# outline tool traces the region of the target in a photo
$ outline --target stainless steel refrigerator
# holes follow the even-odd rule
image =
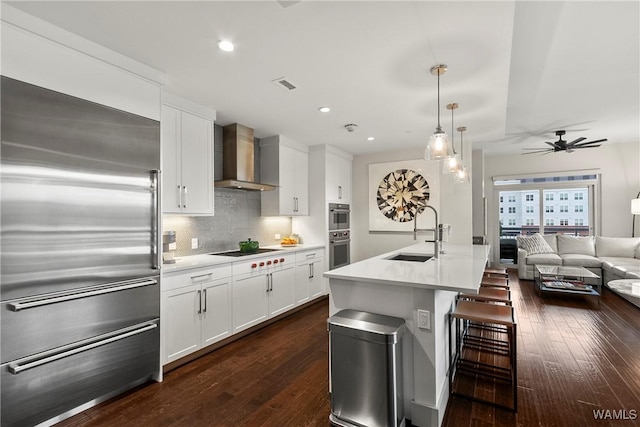
[[[159,375],[159,311],[160,303],[158,249],[159,207],[160,123],[153,120],[8,78],[3,76],[1,86],[1,189],[1,280],[0,284],[1,358],[1,426],[21,426],[53,422]]]

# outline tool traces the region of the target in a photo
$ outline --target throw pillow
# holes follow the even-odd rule
[[[544,254],[555,253],[553,249],[539,233],[529,236],[520,235],[516,236],[518,247],[525,250],[528,255]]]

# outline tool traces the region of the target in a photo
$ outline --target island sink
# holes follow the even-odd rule
[[[389,258],[386,259],[390,260],[405,261],[420,262],[425,262],[430,259],[433,258],[433,255],[415,254],[400,253],[393,256]]]

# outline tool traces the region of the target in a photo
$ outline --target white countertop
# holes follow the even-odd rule
[[[263,253],[259,254],[247,255],[239,257],[227,256],[211,254],[204,254],[180,257],[176,257],[176,263],[172,264],[162,264],[162,273],[171,273],[189,269],[212,266],[245,261],[262,257],[267,257],[273,254],[286,252],[293,253],[301,251],[323,248],[325,246],[318,244],[301,244],[296,246],[290,246],[284,247],[280,245],[261,246],[261,248],[273,249],[278,249],[278,252]]]
[[[325,277],[350,281],[366,282],[431,289],[477,293],[490,250],[490,245],[459,245],[444,243],[445,254],[440,254],[438,258],[432,258],[425,262],[401,261],[386,259],[401,253],[406,254],[433,254],[433,243],[419,243],[345,266],[324,273]]]

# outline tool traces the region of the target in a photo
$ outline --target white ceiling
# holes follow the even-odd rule
[[[566,129],[568,141],[582,135],[590,139],[609,138],[607,143],[640,142],[640,10],[638,1],[513,2],[455,1],[314,1],[282,2],[266,0],[262,1],[130,2],[90,2],[86,1],[6,2],[13,6],[166,73],[169,91],[217,110],[219,124],[238,122],[254,128],[258,138],[281,133],[308,145],[328,143],[355,154],[423,146],[437,124],[437,79],[428,72],[433,65],[445,63],[449,71],[441,77],[441,121],[444,131],[451,132],[451,114],[444,105],[456,101],[455,126],[467,126],[464,140],[490,154],[540,146],[555,139],[554,130]],[[216,41],[230,38],[237,46],[232,54],[218,51]],[[272,80],[283,76],[298,87],[290,92],[274,84]],[[343,125],[357,123],[357,130],[349,134]],[[319,106],[330,106],[331,113],[318,113]]]

